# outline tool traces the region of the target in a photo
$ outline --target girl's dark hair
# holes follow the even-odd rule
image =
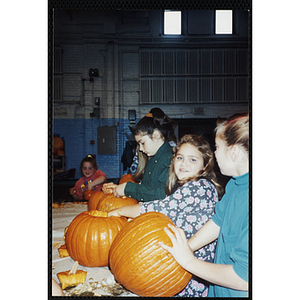
[[[98,168],[96,161],[96,159],[90,154],[88,155],[84,158],[82,160],[80,166],[80,170],[82,170],[84,162],[90,162],[95,170],[99,169]]]
[[[140,120],[135,127],[129,127],[131,131],[134,136],[141,134],[143,135],[147,134],[151,137],[155,129],[160,131],[163,139],[168,141],[172,141],[176,142],[176,138],[174,133],[177,123],[166,115],[160,108],[152,108],[149,113]]]
[[[131,131],[134,136],[141,134],[142,135],[149,135],[150,139],[155,129],[159,130],[163,139],[167,141],[172,141],[176,143],[175,129],[177,125],[177,123],[166,115],[160,108],[152,108],[149,113],[140,120],[135,127],[129,127]],[[139,151],[139,145],[137,145],[138,161],[138,166],[136,171],[133,175],[133,178],[137,181],[142,180],[144,174],[144,170],[146,165],[148,161],[148,156],[143,153],[144,152]]]
[[[223,188],[218,182],[216,175],[213,169],[214,167],[214,156],[209,144],[202,136],[190,134],[183,136],[177,144],[173,149],[174,153],[171,159],[171,165],[169,171],[169,175],[166,190],[166,194],[170,195],[174,190],[175,185],[177,189],[187,182],[190,181],[197,181],[201,178],[205,178],[213,183],[218,193],[219,198],[221,198],[223,194]],[[197,174],[193,177],[182,180],[178,180],[178,179],[175,173],[174,166],[174,161],[178,151],[181,145],[188,143],[194,146],[200,152],[202,157],[204,161],[204,169]]]

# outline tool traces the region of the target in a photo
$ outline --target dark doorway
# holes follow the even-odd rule
[[[178,139],[179,139],[186,134],[191,134],[202,135],[205,139],[210,145],[212,151],[215,151],[215,140],[214,142],[215,137],[214,130],[216,126],[217,118],[211,118],[207,119],[176,119],[178,126]],[[224,189],[230,177],[222,175],[219,169],[218,165],[215,160],[215,166],[214,170],[217,176],[219,182]]]
[[[216,124],[217,119],[215,118],[211,118],[209,119],[177,119],[176,121],[178,124],[178,137],[179,139],[186,134],[191,134],[202,135],[210,144],[212,148],[213,151],[214,147],[214,131]]]

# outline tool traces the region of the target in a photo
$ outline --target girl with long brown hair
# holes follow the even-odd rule
[[[224,175],[232,177],[226,185],[225,193],[221,201],[216,204],[215,214],[212,217],[199,231],[190,238],[185,236],[185,232],[180,228],[175,227],[170,224],[169,227],[175,233],[175,237],[166,227],[166,231],[172,242],[173,247],[169,247],[163,244],[160,245],[170,252],[180,265],[191,273],[209,282],[210,284],[208,297],[248,297],[248,279],[249,271],[248,267],[249,259],[249,151],[249,114],[235,114],[227,120],[222,120],[217,123],[215,140],[216,146],[215,156],[221,172]],[[194,252],[206,245],[211,243],[218,239],[214,263],[202,261],[198,260]]]
[[[141,214],[152,211],[161,212],[170,218],[176,226],[181,227],[189,238],[199,230],[212,216],[214,212],[214,207],[218,200],[218,190],[221,194],[221,187],[217,182],[216,176],[213,170],[214,163],[213,154],[208,143],[201,136],[193,135],[186,135],[181,139],[177,145],[173,156],[168,179],[167,190],[168,196],[162,200],[156,200],[151,202],[122,207],[108,213],[109,216],[124,216],[133,218]],[[178,296],[184,296],[203,297],[207,295],[208,287],[204,280],[194,277],[188,284],[185,289],[178,294]],[[211,262],[213,261],[216,242],[214,242],[195,252],[195,256],[199,259]]]

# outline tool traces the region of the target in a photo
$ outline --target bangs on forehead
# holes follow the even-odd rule
[[[143,137],[148,135],[149,136],[151,135],[146,132],[138,131],[137,131],[134,136],[136,137],[137,136]]]

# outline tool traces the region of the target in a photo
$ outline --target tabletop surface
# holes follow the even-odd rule
[[[69,202],[67,203],[59,204],[53,203],[52,210],[52,278],[60,283],[57,277],[57,273],[64,271],[70,270],[74,264],[74,260],[70,257],[60,258],[58,248],[65,243],[64,234],[65,229],[77,215],[84,211],[88,210],[87,203],[75,203]],[[137,296],[126,290],[116,283],[113,276],[108,267],[98,267],[90,268],[79,265],[78,269],[81,270],[87,271],[87,275],[86,282],[68,290],[63,291],[68,295],[85,296]]]

